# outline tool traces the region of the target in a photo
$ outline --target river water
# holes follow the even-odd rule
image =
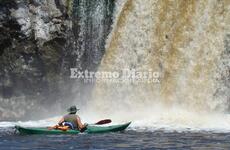
[[[186,149],[205,149],[209,150],[213,149],[217,150],[226,149],[230,149],[230,145],[229,141],[230,139],[229,130],[210,129],[202,130],[194,130],[191,128],[183,129],[176,128],[178,129],[166,128],[159,128],[139,127],[135,122],[126,130],[122,132],[111,133],[97,134],[84,134],[84,133],[76,135],[21,135],[14,130],[14,125],[31,126],[48,126],[53,124],[54,122],[47,120],[43,120],[39,121],[17,122],[0,122],[0,150],[19,150],[34,149],[38,150],[44,149],[51,150],[56,149],[65,150],[69,149],[92,150],[119,150],[148,149],[152,150],[157,149],[177,149],[181,150]]]
[[[63,150],[72,149],[77,149],[86,150],[90,149],[95,150],[103,150],[112,149],[116,150],[121,149],[127,150],[128,149],[181,149],[209,149],[207,150],[213,149],[217,150],[222,149],[230,149],[230,142],[229,144],[230,137],[229,133],[219,133],[203,131],[199,132],[186,132],[166,131],[160,130],[153,132],[141,131],[141,132],[133,130],[129,128],[127,131],[115,133],[95,134],[66,135],[21,135],[14,133],[12,127],[10,130],[9,128],[3,132],[1,128],[0,139],[0,149],[6,150],[10,149],[14,150],[37,149],[59,149]]]

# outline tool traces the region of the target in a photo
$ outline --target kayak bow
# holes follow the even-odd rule
[[[18,133],[25,134],[77,134],[82,133],[78,130],[69,130],[65,131],[53,129],[50,130],[50,129],[43,127],[44,128],[27,127],[15,126],[15,128],[20,132]],[[86,131],[85,129],[84,133],[90,133],[88,134],[94,133],[98,133],[115,132],[122,131],[126,129],[130,124],[132,122],[128,122],[128,123],[118,125],[104,126],[88,125]]]

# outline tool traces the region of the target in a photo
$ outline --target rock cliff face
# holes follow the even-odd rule
[[[0,78],[0,120],[6,120],[18,118],[30,118],[49,113],[49,114],[58,113],[59,108],[70,104],[77,93],[81,92],[79,86],[72,90],[73,85],[81,82],[74,82],[69,79],[69,68],[76,67],[81,69],[86,68],[92,69],[96,68],[104,52],[104,45],[107,34],[108,35],[112,21],[113,1],[105,0],[98,0],[94,1],[88,0],[77,0],[75,1],[69,0],[0,0]],[[55,108],[56,111],[51,112],[49,108]],[[81,97],[77,97],[77,101]],[[95,33],[92,36],[91,32]]]

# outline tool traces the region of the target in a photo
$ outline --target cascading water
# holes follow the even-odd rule
[[[160,73],[160,83],[124,84],[120,84],[101,82],[96,83],[93,93],[93,99],[89,105],[89,109],[100,116],[110,116],[118,121],[134,120],[136,124],[165,127],[204,128],[226,128],[230,129],[230,118],[222,113],[227,111],[229,107],[230,89],[222,82],[229,80],[229,75],[223,75],[223,72],[229,72],[229,49],[228,45],[230,28],[230,17],[229,12],[230,6],[228,0],[218,1],[214,0],[198,1],[172,1],[168,0],[164,1],[151,0],[128,0],[124,1],[117,1],[117,10],[114,19],[113,31],[111,32],[107,41],[106,51],[98,71],[121,71],[124,69],[134,69],[140,71],[151,69]]]
[[[71,62],[71,68],[76,68],[80,70],[86,70],[93,71],[97,69],[98,64],[99,64],[104,53],[105,48],[104,47],[107,35],[108,35],[111,28],[112,19],[114,4],[114,0],[94,0],[96,1],[88,0],[77,0],[73,2],[73,16],[72,14],[73,27],[72,31],[74,36],[74,43],[70,46],[74,46],[68,49],[71,57],[66,57],[67,62]],[[73,103],[77,103],[79,107],[84,107],[86,103],[90,96],[90,92],[92,88],[92,84],[88,84],[84,83],[80,80],[76,81],[78,82],[74,82],[74,86],[71,90],[73,91],[72,98]],[[65,72],[68,73],[68,78],[69,79],[69,69]],[[73,83],[73,80],[70,80],[70,84]]]
[[[73,30],[75,38],[75,42],[76,47],[73,53],[76,53],[79,58],[78,59],[76,65],[81,65],[80,68],[81,69],[95,70],[100,62],[102,55],[103,57],[105,41],[110,29],[110,25],[112,21],[112,17],[114,4],[113,0],[97,0],[93,1],[87,0],[77,0],[73,2]]]
[[[59,85],[62,92],[64,94],[62,99],[58,103],[62,105],[62,108],[66,108],[72,105],[76,104],[80,107],[83,108],[89,97],[92,86],[92,84],[84,84],[81,79],[77,80],[70,79],[70,68],[76,68],[80,70],[95,70],[100,62],[105,50],[104,46],[105,44],[106,38],[111,28],[112,19],[114,4],[114,0],[75,0],[73,1],[67,1],[70,8],[71,16],[70,20],[71,27],[68,31],[67,43],[64,45],[62,58],[61,71],[61,75],[63,79],[59,80],[60,84]]]

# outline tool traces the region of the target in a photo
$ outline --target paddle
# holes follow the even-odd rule
[[[103,119],[105,120],[101,120],[93,124],[90,125],[100,125],[107,124],[112,122],[111,119]],[[87,128],[87,124],[85,127],[80,130],[80,132],[84,132]]]
[[[101,120],[94,124],[96,125],[100,125],[107,124],[112,122],[111,119],[103,119],[105,120]]]

